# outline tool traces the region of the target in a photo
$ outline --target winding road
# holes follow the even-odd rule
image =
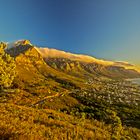
[[[40,100],[31,105],[31,107],[33,107],[37,105],[37,104],[41,104],[44,103],[45,100],[52,98],[63,96],[66,94],[67,94],[71,93],[67,91],[68,92],[58,93],[57,93],[54,95],[47,96]]]
[[[39,104],[43,104],[45,100],[52,98],[57,97],[63,96],[67,94],[67,95],[71,93],[77,92],[79,90],[76,89],[71,91],[66,91],[59,93],[57,93],[54,95],[47,96],[40,100],[31,105],[31,107],[33,107]]]

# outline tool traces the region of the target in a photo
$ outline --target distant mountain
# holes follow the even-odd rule
[[[95,62],[99,64],[108,65],[113,65],[114,63],[115,62],[108,61],[97,59],[93,57],[86,55],[77,54],[73,54],[71,53],[58,50],[54,49],[46,48],[40,48],[36,47],[36,48],[41,55],[45,58],[65,58],[67,59],[80,61],[85,62],[92,63],[90,62]]]
[[[128,63],[129,62],[120,61],[116,62],[104,60],[95,58],[91,56],[78,54],[74,54],[67,52],[62,51],[54,49],[46,48],[40,48],[36,47],[36,48],[41,55],[45,58],[47,59],[48,58],[66,58],[72,60],[83,61],[81,62],[95,63],[104,65],[113,66],[123,67],[127,69],[131,69],[138,70],[138,68],[137,67],[133,65]]]
[[[82,68],[82,72],[85,71],[91,74],[93,74],[107,77],[112,78],[125,78],[129,77],[129,78],[137,76],[139,77],[139,72],[137,71],[138,69],[133,65],[126,62],[116,62],[104,60],[98,59],[87,55],[75,54],[54,49],[46,48],[40,48],[36,47],[37,51],[42,55],[44,59],[50,66],[57,67],[57,68],[65,70],[68,69],[72,72],[74,67],[77,70],[75,71],[80,71]],[[75,66],[72,66],[73,65]]]
[[[15,41],[17,42],[11,44],[9,43],[7,48],[6,50],[11,56],[16,57],[16,61],[18,58],[22,56],[23,58],[23,54],[27,56],[20,60],[24,62],[23,65],[27,64],[26,63],[26,59],[28,59],[32,56],[33,58],[34,53],[38,54],[40,62],[44,61],[46,66],[42,66],[46,69],[46,72],[49,67],[50,71],[54,71],[55,69],[55,74],[60,72],[66,75],[70,75],[75,77],[84,78],[84,79],[92,77],[101,78],[121,79],[125,78],[135,78],[140,77],[140,73],[136,70],[135,66],[132,65],[126,62],[117,62],[109,61],[98,59],[95,58],[87,55],[75,54],[54,49],[46,48],[40,48],[31,44],[30,41],[26,40],[22,40],[18,41]],[[41,66],[40,66],[39,70],[40,72],[41,70]],[[28,53],[29,51],[30,49],[30,53]]]

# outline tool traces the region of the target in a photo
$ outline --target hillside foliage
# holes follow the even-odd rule
[[[15,58],[11,58],[4,50],[7,44],[1,43],[0,52],[0,67],[1,89],[6,87],[6,90],[0,90],[0,139],[5,140],[140,140],[140,86],[121,79],[110,78],[106,76],[112,74],[112,77],[116,77],[113,72],[105,71],[104,67],[101,68],[100,65],[92,64],[87,65],[83,63],[62,58],[60,59],[50,59],[44,60],[44,59],[33,46],[20,45],[7,51]],[[119,76],[119,71],[115,71]],[[15,78],[15,73],[17,74]]]
[[[10,55],[5,52],[4,49],[6,48],[6,44],[1,42],[0,45],[0,89],[1,89],[5,88],[10,87],[14,79],[16,74],[15,69],[16,65],[14,59],[15,58],[10,57]]]

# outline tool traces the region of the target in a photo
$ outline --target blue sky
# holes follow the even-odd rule
[[[79,53],[91,55],[100,58],[119,61],[128,61],[132,63],[140,64],[140,0],[0,0],[0,41],[6,41],[11,42],[20,39],[29,39],[34,44],[42,46],[47,46],[51,48],[54,48],[75,53]]]

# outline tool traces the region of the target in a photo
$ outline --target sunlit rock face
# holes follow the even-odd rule
[[[26,39],[22,40],[19,40],[15,42],[7,43],[7,49],[16,48],[14,47],[23,46],[32,46],[31,42],[28,40],[24,40]]]
[[[30,48],[33,47],[33,46],[29,40],[18,40],[18,41],[11,43],[7,43],[6,53],[7,51],[11,56],[15,56],[19,55],[19,54],[24,52]]]
[[[20,40],[16,42],[15,41],[15,45],[24,45],[22,46],[27,45],[32,45],[30,41],[28,40]]]

